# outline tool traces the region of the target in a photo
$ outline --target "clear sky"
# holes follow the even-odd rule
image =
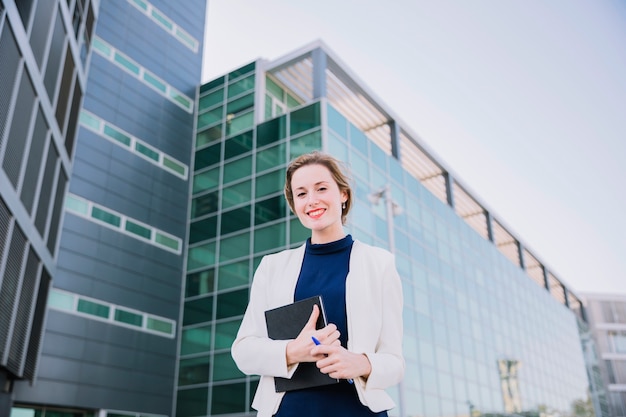
[[[209,80],[259,58],[276,59],[320,38],[376,96],[382,100],[458,180],[475,197],[546,266],[577,295],[585,292],[626,294],[626,96],[626,2],[619,0],[478,0],[474,1],[428,0],[209,0],[202,81]]]

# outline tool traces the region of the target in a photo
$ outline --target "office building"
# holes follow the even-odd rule
[[[2,1],[2,43],[11,39],[22,58],[6,60],[2,49],[2,87],[26,88],[24,81],[5,80],[4,73],[26,73],[8,65],[32,70],[35,87],[59,99],[51,100],[40,95],[39,114],[32,103],[20,104],[21,92],[15,92],[9,106],[17,116],[31,121],[24,126],[43,138],[49,130],[56,153],[41,145],[35,165],[42,169],[17,171],[13,165],[34,153],[24,149],[20,155],[11,150],[12,130],[8,126],[2,155],[12,155],[11,173],[3,173],[2,193],[5,200],[5,183],[18,187],[10,202],[16,206],[25,193],[34,191],[21,186],[23,176],[34,175],[47,193],[37,199],[31,195],[29,205],[13,216],[28,223],[22,227],[49,254],[41,257],[50,264],[43,269],[29,259],[26,270],[44,276],[50,284],[46,322],[34,385],[24,381],[15,383],[12,395],[14,416],[173,416],[180,308],[188,212],[189,170],[192,148],[196,94],[200,80],[206,1],[171,2],[156,0],[124,0]],[[40,56],[58,67],[55,73],[38,75]],[[50,223],[63,222],[58,232]],[[20,110],[28,104],[28,116]],[[13,37],[4,37],[9,27]]]
[[[70,173],[78,115],[85,88],[85,61],[94,24],[94,8],[91,1],[24,1],[2,0],[0,4],[0,315],[0,415],[8,416],[16,380],[34,382],[37,372],[49,288],[56,269],[55,262],[59,246],[59,230],[64,198]]]
[[[531,250],[526,246],[430,152],[422,139],[392,113],[321,40],[273,61],[260,59],[200,86],[194,160],[188,256],[178,384],[177,417],[254,415],[250,405],[259,377],[242,375],[233,362],[229,351],[246,306],[253,272],[263,255],[301,245],[309,234],[289,210],[282,193],[286,164],[297,155],[316,149],[327,151],[346,163],[353,179],[355,201],[346,230],[357,239],[393,250],[403,282],[406,372],[403,384],[388,390],[398,403],[391,416],[569,415],[593,408],[578,324],[585,321],[581,302]]]
[[[626,416],[626,295],[620,294],[613,294],[585,293],[580,296],[584,301],[588,317],[590,331],[597,347],[599,356],[598,367],[603,383],[606,388],[605,401],[608,405],[610,417],[619,417]]]

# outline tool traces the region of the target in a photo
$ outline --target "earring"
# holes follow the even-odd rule
[[[343,202],[342,205],[342,209],[345,210],[346,208],[346,202]]]

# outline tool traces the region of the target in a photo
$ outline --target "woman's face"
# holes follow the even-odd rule
[[[326,243],[338,240],[345,236],[341,219],[342,213],[342,205],[347,199],[346,193],[341,191],[332,176],[330,171],[325,166],[317,164],[301,166],[292,175],[291,183],[295,212],[303,226],[312,230],[311,243]]]

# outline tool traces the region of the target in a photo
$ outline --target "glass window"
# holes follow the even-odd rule
[[[222,209],[227,209],[233,206],[238,205],[242,203],[249,202],[251,198],[251,190],[252,186],[251,184],[251,180],[247,180],[240,183],[228,186],[223,189],[222,194]]]
[[[155,242],[163,246],[173,249],[177,251],[180,250],[180,240],[164,234],[164,233],[157,231],[155,235]]]
[[[119,130],[115,128],[108,124],[104,124],[104,134],[109,137],[122,144],[130,147],[131,141],[131,137]]]
[[[220,262],[224,262],[249,255],[250,245],[250,232],[246,232],[239,235],[222,239],[220,243]]]
[[[167,85],[161,80],[157,77],[150,73],[146,71],[144,71],[143,76],[144,81],[151,86],[155,88],[162,93],[166,93],[167,87]]]
[[[302,104],[300,101],[288,93],[287,94],[287,107],[291,109],[296,107]]]
[[[127,220],[125,226],[126,231],[134,234],[149,240],[151,239],[152,232],[150,228],[144,226],[129,220]]]
[[[51,289],[48,300],[49,306],[53,308],[62,310],[67,311],[74,311],[74,303],[75,297],[74,295],[52,289]]]
[[[239,98],[232,101],[227,104],[227,109],[226,114],[236,114],[242,111],[253,107],[254,103],[254,93],[252,93]]]
[[[256,62],[251,62],[253,63],[248,64],[237,69],[229,73],[229,80],[232,80],[249,73],[254,71],[256,66],[255,67]]]
[[[221,225],[221,234],[223,235],[231,233],[237,231],[249,228],[251,225],[251,221],[250,217],[251,211],[251,205],[246,205],[246,206],[225,212],[222,214]]]
[[[114,61],[121,65],[122,67],[126,69],[130,72],[138,76],[140,72],[140,68],[136,63],[119,52],[116,51],[114,55]]]
[[[99,317],[108,319],[110,311],[110,307],[109,306],[84,299],[78,299],[77,311],[80,312]]]
[[[239,329],[241,322],[240,320],[235,320],[233,321],[225,322],[216,324],[215,339],[215,349],[230,349],[235,339],[237,333]]]
[[[293,136],[297,134],[311,129],[320,126],[321,121],[320,110],[320,103],[316,101],[316,103],[294,111],[290,114],[290,135]]]
[[[301,223],[297,218],[293,218],[290,222],[290,244],[303,243],[311,236],[311,230],[304,227]]]
[[[361,131],[354,125],[350,124],[350,142],[352,146],[363,154],[368,156],[368,139],[365,134]]]
[[[255,75],[253,74],[249,76],[232,83],[228,87],[228,99],[239,95],[254,88],[255,80]]]
[[[348,123],[346,118],[342,115],[332,106],[329,103],[327,106],[327,110],[328,126],[341,137],[345,139],[347,136],[347,129]]]
[[[282,192],[284,187],[285,177],[285,169],[280,169],[263,175],[257,176],[256,179],[255,194],[256,198],[262,197],[270,194],[278,192]]]
[[[291,140],[290,147],[290,160],[298,156],[312,151],[321,149],[321,132],[322,131],[318,130]]]
[[[176,417],[191,417],[207,415],[208,393],[207,388],[196,388],[198,389],[180,390],[178,391],[177,396]]]
[[[282,222],[267,227],[256,229],[254,237],[254,252],[257,253],[275,249],[277,248],[284,247],[286,238],[285,239],[286,231],[286,223]]]
[[[283,116],[270,120],[257,126],[257,147],[261,147],[278,141],[286,137],[286,116]]]
[[[142,144],[136,141],[135,146],[136,151],[149,158],[155,161],[159,161],[159,153],[155,151],[149,147]]]
[[[198,111],[200,112],[206,109],[223,102],[224,98],[224,88],[220,88],[207,94],[200,97],[199,102]]]
[[[220,167],[215,168],[195,175],[193,179],[193,194],[197,193],[219,186],[219,175]]]
[[[184,306],[183,323],[184,326],[208,322],[212,320],[213,312],[213,296],[209,296],[189,301],[186,301]]]
[[[280,144],[257,152],[256,159],[256,172],[258,173],[268,169],[272,169],[285,164],[286,162],[286,146],[285,142]]]
[[[179,362],[179,375],[178,382],[180,386],[190,385],[203,383],[207,383],[209,379],[209,373],[210,363],[208,355],[187,359],[181,359]]]
[[[329,139],[328,144],[328,150],[330,154],[334,156],[338,159],[342,161],[347,162],[349,157],[348,158],[349,152],[348,147],[346,143],[342,140],[338,138],[335,133],[331,132],[329,134],[330,141]]]
[[[87,112],[83,110],[83,111],[80,112],[79,120],[80,124],[81,124],[88,127],[93,130],[98,131],[100,130],[101,122],[101,120],[93,115],[93,114]]]
[[[214,142],[221,139],[222,135],[222,123],[211,127],[196,134],[196,147],[199,148],[203,146]]]
[[[121,223],[121,219],[120,216],[116,215],[105,210],[97,207],[92,207],[92,212],[91,216],[96,219],[100,220],[106,223],[119,227]]]
[[[142,0],[131,0],[132,2],[140,8],[145,11],[147,11],[147,4]]]
[[[188,329],[183,329],[182,333],[181,348],[181,355],[186,355],[198,353],[207,352],[210,350],[211,338],[211,326],[204,326]]]
[[[143,324],[143,315],[132,312],[118,308],[115,309],[114,316],[114,320],[120,322],[131,325],[141,327]]]
[[[81,213],[79,214],[87,215],[88,211],[88,204],[86,201],[77,198],[71,195],[67,195],[65,204],[66,208],[74,212]]]
[[[192,201],[191,217],[192,219],[216,212],[218,208],[219,194],[218,190],[195,198]]]
[[[211,266],[215,263],[215,256],[216,246],[215,241],[211,243],[207,243],[200,246],[190,248],[188,255],[188,270],[191,270],[204,267]]]
[[[107,57],[111,57],[112,50],[110,46],[106,43],[102,41],[99,37],[95,37],[93,40],[93,45],[94,49],[102,54]]]
[[[270,78],[266,76],[266,90],[270,93],[276,98],[282,101],[283,100],[284,90],[275,82]]]
[[[249,264],[249,260],[247,259],[241,261],[225,265],[221,265],[219,269],[218,290],[221,290],[246,285],[250,282],[250,274],[251,270]]]
[[[216,319],[220,319],[243,315],[248,303],[248,288],[238,290],[219,294],[217,295]]]
[[[220,106],[205,112],[198,115],[197,124],[197,129],[200,130],[207,126],[211,125],[220,121],[223,119],[223,106]]]
[[[172,321],[148,316],[146,323],[146,328],[158,332],[173,335],[174,327],[174,322]]]
[[[241,413],[245,412],[247,408],[245,400],[246,398],[246,383],[235,383],[237,384],[216,385],[211,388],[212,390],[211,415]]]
[[[233,135],[248,129],[252,128],[254,123],[254,113],[255,112],[252,111],[242,114],[231,119],[226,121],[226,135],[228,136]]]
[[[256,203],[255,206],[255,225],[265,224],[264,223],[283,218],[285,214],[286,201],[282,194]]]
[[[372,145],[370,149],[371,159],[374,165],[379,168],[386,173],[387,161],[387,154],[378,146],[372,143]]]
[[[252,172],[252,156],[248,156],[238,160],[230,162],[224,164],[224,176],[223,183],[226,184],[250,176]]]
[[[225,141],[224,150],[224,159],[226,160],[243,154],[251,151],[253,147],[253,130],[248,131],[233,137]]]
[[[217,216],[211,216],[213,217],[206,218],[199,221],[191,222],[190,226],[189,235],[189,243],[192,244],[214,238],[217,236]]]
[[[198,171],[215,164],[219,163],[221,159],[221,144],[217,142],[217,144],[201,149],[195,152],[194,161],[194,169]]]
[[[206,270],[193,273],[187,275],[186,279],[185,296],[188,297],[205,294],[209,293],[214,291],[215,269],[211,268]]]
[[[192,107],[192,101],[188,97],[176,90],[170,86],[169,91],[168,97],[173,100],[177,103],[181,105],[185,110],[191,111]]]
[[[210,91],[218,87],[223,86],[225,80],[225,76],[222,76],[205,84],[200,87],[200,93],[203,94],[208,91]]]
[[[369,183],[370,176],[369,175],[369,166],[367,160],[359,154],[353,151],[350,160],[351,169],[352,173],[364,179],[366,183]]]
[[[245,375],[239,370],[231,356],[229,352],[214,355],[214,359],[213,380],[218,381],[240,378]]]
[[[169,157],[164,155],[163,158],[163,166],[167,168],[168,168],[174,172],[184,176],[186,177],[186,166],[183,164],[176,161]]]
[[[151,12],[152,17],[168,29],[171,30],[173,29],[173,24],[170,20],[170,19],[165,16],[159,11],[158,10],[153,8]]]

